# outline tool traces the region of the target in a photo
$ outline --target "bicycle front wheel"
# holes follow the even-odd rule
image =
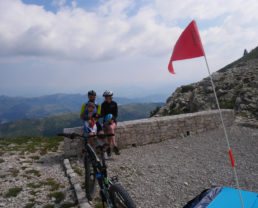
[[[96,185],[97,182],[96,175],[94,168],[92,164],[92,160],[88,157],[86,157],[85,162],[85,182],[86,196],[89,201],[92,201],[93,198],[95,193]]]
[[[114,207],[115,208],[136,208],[136,207],[133,201],[128,193],[121,185],[117,184],[113,184],[109,189],[110,196],[112,203]]]

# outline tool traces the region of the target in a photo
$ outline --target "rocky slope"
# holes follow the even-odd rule
[[[230,64],[218,71],[212,74],[212,76],[221,107],[227,109],[234,109],[237,115],[258,120],[258,46],[248,54],[244,56],[240,59]],[[209,76],[208,77],[199,82],[177,88],[175,92],[168,98],[165,106],[159,109],[155,116],[161,116],[202,111],[217,108]]]

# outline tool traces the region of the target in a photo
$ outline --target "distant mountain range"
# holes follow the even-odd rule
[[[32,119],[21,119],[13,122],[1,124],[0,127],[0,138],[4,138],[26,136],[55,136],[57,133],[62,132],[63,128],[67,128],[72,127],[81,126],[83,122],[79,119],[79,115],[79,112],[69,113],[48,116],[44,118]],[[149,117],[151,111],[152,111],[158,106],[164,105],[164,103],[138,103],[140,104],[135,104],[119,105],[119,112],[118,121],[132,120],[137,119],[145,118]],[[55,103],[55,98],[53,98],[53,103]],[[54,110],[54,105],[52,106]],[[36,111],[34,111],[36,116]]]
[[[0,124],[15,121],[21,119],[28,119],[41,118],[55,114],[60,114],[72,112],[76,112],[80,111],[81,106],[87,99],[86,95],[78,94],[55,94],[51,95],[31,98],[17,97],[0,96]],[[144,103],[163,102],[160,100],[166,100],[160,95],[154,95],[146,97],[138,98],[128,98],[116,97],[114,98],[117,103],[121,105],[127,104],[140,103]],[[103,101],[103,97],[97,97],[97,102],[100,103]]]

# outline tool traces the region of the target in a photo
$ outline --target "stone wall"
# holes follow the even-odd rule
[[[212,129],[221,128],[221,122],[218,110],[212,110],[210,111],[206,111],[194,113],[176,115],[174,116],[156,117],[145,119],[135,120],[131,121],[119,122],[116,131],[116,137],[119,148],[127,148],[133,146],[143,145],[151,143],[156,143],[167,139],[178,138],[199,134]],[[83,143],[81,139],[76,139],[72,140],[65,137],[64,144],[65,156],[74,156],[82,154]],[[234,110],[222,110],[223,118],[226,126],[232,125],[234,118]],[[82,127],[78,127],[74,128],[65,128],[63,133],[82,133],[83,129]]]

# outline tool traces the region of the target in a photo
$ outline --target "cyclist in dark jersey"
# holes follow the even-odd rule
[[[106,90],[103,94],[104,98],[105,96],[105,101],[102,103],[101,108],[101,116],[103,117],[104,127],[105,130],[107,134],[113,134],[115,133],[115,129],[117,125],[116,119],[117,119],[118,114],[118,110],[117,103],[112,100],[113,92],[108,90]],[[111,147],[117,156],[118,155],[120,154],[118,147],[117,146],[115,135],[110,137],[108,137],[109,144],[110,146],[107,150],[108,155],[110,156],[111,154]]]

